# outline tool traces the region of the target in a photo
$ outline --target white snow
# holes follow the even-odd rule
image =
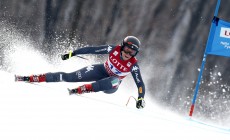
[[[116,93],[110,95],[102,93],[91,93],[80,96],[73,95],[69,96],[66,89],[67,87],[72,88],[76,87],[82,83],[40,83],[36,85],[28,83],[18,82],[14,83],[14,74],[2,71],[0,73],[0,140],[119,140],[161,140],[168,139],[183,140],[194,139],[199,140],[203,139],[214,140],[230,140],[230,131],[225,130],[190,121],[184,116],[179,116],[163,108],[159,107],[151,101],[147,94],[145,98],[146,102],[146,107],[141,110],[135,109],[135,101],[131,99],[126,108],[126,102],[130,96],[137,96],[136,88],[133,80],[129,80],[123,81],[119,89]],[[73,71],[84,66],[91,64],[91,62],[78,59],[71,59],[60,63],[58,67],[51,66],[37,53],[30,52],[26,49],[19,49],[10,53],[8,60],[9,69],[14,73],[26,75],[35,74],[52,71]],[[21,54],[28,54],[27,57],[21,56]]]
[[[218,76],[221,76],[222,75],[221,72],[218,72]]]
[[[216,128],[189,121],[185,117],[178,116],[153,104],[150,100],[146,99],[147,104],[145,109],[139,110],[135,108],[135,102],[131,99],[127,107],[125,105],[128,98],[131,94],[125,93],[126,90],[123,86],[117,93],[109,95],[102,93],[91,93],[80,96],[75,95],[69,96],[65,87],[72,87],[76,86],[76,83],[40,83],[36,85],[20,82],[15,83],[13,74],[0,71],[0,114],[0,140],[74,140],[78,139],[89,140],[96,140],[94,139],[107,140],[123,139],[132,140],[149,140],[176,139],[176,140],[193,139],[226,140],[230,138],[230,132]]]

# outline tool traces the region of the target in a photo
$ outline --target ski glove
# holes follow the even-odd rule
[[[70,58],[71,56],[72,58],[72,51],[71,51],[67,54],[65,54],[61,55],[62,60],[66,60]]]
[[[138,99],[136,103],[136,108],[141,109],[145,107],[145,103],[144,98],[140,97],[138,97]]]

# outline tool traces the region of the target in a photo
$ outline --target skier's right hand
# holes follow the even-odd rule
[[[71,51],[67,54],[65,54],[61,55],[62,60],[66,60],[70,58],[71,56],[72,58],[72,51]]]
[[[145,107],[145,102],[143,97],[138,97],[138,99],[136,103],[136,108],[141,109]]]

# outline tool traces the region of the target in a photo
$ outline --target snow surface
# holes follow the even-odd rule
[[[220,129],[190,121],[185,118],[176,115],[155,105],[148,101],[145,109],[139,110],[135,108],[135,103],[132,99],[126,108],[126,104],[129,94],[124,94],[125,89],[122,89],[117,93],[109,95],[102,93],[95,93],[85,94],[81,96],[73,95],[69,96],[66,89],[68,87],[72,87],[76,85],[76,83],[40,83],[37,85],[20,82],[14,83],[14,75],[0,70],[0,91],[0,140],[74,140],[78,139],[93,140],[97,139],[104,140],[126,139],[133,140],[142,140],[146,139],[153,140],[171,139],[171,138],[179,140],[190,139],[198,139],[224,140],[230,139],[230,131]]]
[[[73,88],[83,83],[45,83],[33,84],[21,82],[14,82],[14,73],[25,75],[36,74],[53,71],[63,71],[67,72],[76,70],[84,66],[90,65],[92,62],[74,58],[67,61],[62,61],[56,66],[49,65],[38,52],[28,48],[24,45],[21,46],[16,43],[16,48],[7,55],[7,68],[11,73],[0,70],[0,140],[82,140],[124,140],[154,140],[171,139],[182,140],[193,139],[225,140],[230,139],[230,130],[225,128],[213,127],[188,120],[185,116],[179,116],[170,111],[160,107],[153,103],[147,94],[145,98],[146,102],[146,107],[141,110],[135,109],[135,102],[132,98],[126,107],[126,102],[130,96],[137,96],[136,88],[133,80],[124,80],[116,93],[108,95],[101,92],[85,94],[81,96],[73,95],[69,96],[66,88]]]

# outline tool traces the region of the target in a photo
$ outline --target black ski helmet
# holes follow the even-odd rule
[[[128,36],[124,38],[121,44],[121,51],[123,51],[125,45],[126,46],[127,46],[132,49],[136,51],[135,57],[136,56],[140,49],[140,47],[141,43],[140,43],[139,39],[134,36]]]

